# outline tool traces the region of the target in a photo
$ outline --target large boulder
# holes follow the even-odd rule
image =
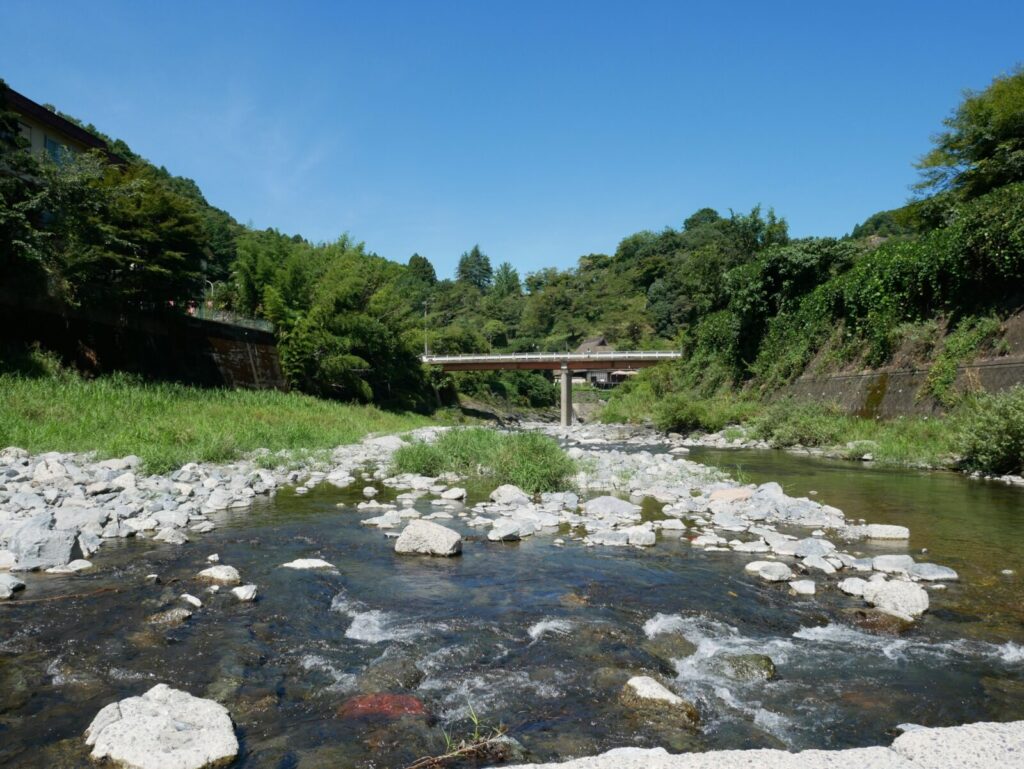
[[[587,516],[593,517],[606,518],[610,517],[628,519],[639,518],[640,507],[630,502],[611,496],[601,496],[587,501],[584,506]]]
[[[872,566],[875,571],[887,573],[908,573],[915,565],[914,559],[908,555],[882,555],[872,558]]]
[[[6,574],[0,574],[0,600],[5,600],[11,598],[14,593],[25,588],[25,583],[13,576],[14,575]]]
[[[406,527],[397,539],[395,545],[395,552],[401,554],[418,554],[438,556],[454,556],[462,552],[462,538],[458,532],[430,521],[422,520],[413,520]]]
[[[26,571],[42,569],[63,565],[69,563],[77,532],[70,529],[52,529],[53,520],[49,513],[40,513],[15,523],[7,532],[7,549],[11,551],[17,560],[16,569]]]
[[[774,662],[769,656],[761,654],[738,654],[734,655],[721,655],[716,662],[716,667],[723,675],[736,680],[748,682],[755,681],[768,681],[776,678],[776,668]]]
[[[927,581],[941,581],[945,580],[954,581],[959,579],[958,575],[956,571],[948,567],[936,564],[928,563],[915,563],[909,570],[910,576],[917,579]]]
[[[219,564],[214,566],[209,567],[199,572],[197,576],[200,580],[211,582],[215,584],[226,585],[237,585],[241,583],[241,578],[238,570],[231,566]]]
[[[492,491],[490,495],[490,500],[498,504],[513,505],[522,505],[531,503],[531,498],[521,489],[516,486],[509,484],[505,484]]]
[[[112,703],[101,709],[85,732],[86,744],[93,747],[91,755],[96,760],[106,759],[126,769],[200,769],[228,764],[237,756],[239,747],[228,710],[216,702],[195,697],[186,692],[173,689],[164,684],[158,684],[143,695]]]
[[[911,618],[919,616],[929,608],[929,598],[927,592],[920,586],[911,582],[899,580],[867,582],[863,589],[863,597],[867,602],[884,611],[902,618]]]
[[[624,705],[634,710],[671,716],[685,726],[696,727],[699,722],[699,714],[694,706],[665,687],[654,678],[647,676],[634,676],[627,681],[621,693],[620,699]]]

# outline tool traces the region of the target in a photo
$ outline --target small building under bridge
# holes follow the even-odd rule
[[[421,358],[425,364],[438,366],[445,371],[539,370],[557,371],[560,375],[560,405],[561,425],[567,426],[573,423],[572,390],[573,372],[589,373],[594,371],[613,372],[623,377],[629,376],[631,372],[669,360],[680,359],[681,353],[673,351],[619,351],[607,350],[557,353],[530,353],[463,355],[446,356],[426,354]]]

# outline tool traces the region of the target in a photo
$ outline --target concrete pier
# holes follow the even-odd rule
[[[561,426],[566,427],[571,426],[573,422],[572,385],[572,371],[564,364],[561,368],[560,397],[560,420]]]

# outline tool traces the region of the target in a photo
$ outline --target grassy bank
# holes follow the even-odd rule
[[[639,378],[616,393],[600,416],[605,422],[630,422],[651,421],[662,430],[686,433],[727,431],[725,435],[763,440],[778,448],[801,446],[831,449],[840,455],[856,460],[868,454],[877,462],[895,465],[952,468],[995,474],[1021,473],[1024,469],[1024,385],[995,395],[983,394],[967,397],[949,414],[939,417],[906,417],[885,421],[851,416],[834,405],[784,400],[770,403],[727,391],[706,398],[692,392],[658,393],[650,380]]]
[[[534,433],[504,433],[482,428],[468,428],[448,431],[434,443],[418,443],[399,449],[394,456],[394,467],[396,472],[436,476],[445,472],[453,472],[464,477],[489,476],[499,484],[513,484],[530,493],[565,490],[569,477],[575,473],[575,464],[552,438]]]
[[[32,378],[0,374],[0,446],[16,445],[33,452],[52,451],[96,452],[101,458],[134,454],[142,458],[148,472],[164,472],[191,461],[229,461],[258,448],[296,450],[327,448],[359,440],[368,433],[400,431],[437,422],[421,415],[387,412],[371,406],[342,404],[293,393],[192,388],[168,383],[143,383],[129,377],[115,376],[89,381],[65,373],[57,376]]]

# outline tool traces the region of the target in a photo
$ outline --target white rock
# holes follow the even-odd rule
[[[12,570],[17,564],[17,559],[14,553],[8,550],[0,549],[0,571]]]
[[[892,540],[904,540],[909,539],[910,533],[907,527],[895,525],[875,524],[868,524],[865,529],[867,538],[873,539]]]
[[[637,547],[650,547],[655,545],[656,541],[656,536],[653,530],[642,526],[636,526],[625,529],[628,534],[628,544]]]
[[[516,505],[529,504],[531,501],[530,497],[524,491],[513,485],[507,484],[499,487],[490,493],[490,501],[500,504]]]
[[[910,576],[925,581],[943,581],[947,580],[954,581],[959,579],[958,575],[956,571],[948,567],[930,563],[915,563],[909,570]]]
[[[250,602],[255,599],[257,592],[257,586],[254,584],[248,584],[232,588],[232,593],[239,601]]]
[[[521,539],[520,527],[517,521],[507,518],[502,518],[495,521],[487,536],[489,541],[517,541]]]
[[[446,556],[453,556],[462,552],[462,539],[458,532],[431,521],[419,520],[414,520],[407,525],[395,542],[395,552],[402,554],[416,554]]]
[[[791,590],[798,595],[814,595],[816,591],[816,586],[814,580],[794,580],[789,583]]]
[[[288,568],[298,570],[327,569],[334,569],[334,565],[322,559],[311,558],[309,559],[298,559],[281,565],[282,568]]]
[[[154,540],[176,545],[184,544],[189,541],[188,537],[178,529],[168,527],[160,530],[156,536],[154,536]]]
[[[212,700],[201,699],[159,683],[140,697],[131,697],[109,705],[100,710],[85,732],[86,744],[93,747],[91,757],[97,760],[107,759],[126,769],[200,769],[225,763],[237,756],[239,747],[228,710]]]
[[[835,567],[823,557],[816,555],[812,555],[803,559],[802,563],[806,568],[820,571],[826,574],[834,574],[836,571]]]
[[[230,585],[236,585],[240,583],[241,579],[238,570],[231,566],[225,565],[216,565],[205,569],[201,571],[197,575],[199,579],[217,584]]]
[[[648,676],[636,676],[629,679],[626,684],[638,698],[663,702],[670,705],[682,705],[684,700],[654,679]]]
[[[90,561],[83,559],[76,559],[63,566],[53,567],[46,569],[46,573],[57,574],[69,574],[90,569],[93,565]]]
[[[220,559],[218,554],[215,553],[208,556],[206,560],[211,563],[218,563]]]
[[[921,587],[915,583],[899,580],[883,582],[868,582],[864,587],[863,597],[868,602],[885,612],[909,619],[919,616],[929,608],[929,598],[927,592]]]
[[[765,562],[756,572],[759,577],[765,581],[774,582],[789,581],[793,579],[793,574],[789,567],[785,564],[780,562]]]
[[[467,494],[466,488],[453,487],[446,490],[441,493],[441,498],[445,500],[461,500],[465,498]]]
[[[0,575],[0,600],[5,600],[11,598],[14,593],[25,588],[25,583],[19,579],[10,574],[5,573]]]
[[[363,495],[368,498],[372,498],[376,496],[379,492],[375,487],[369,486],[365,486],[362,491]]]
[[[203,604],[202,605],[202,601],[193,595],[185,593],[180,596],[181,599],[195,608],[201,608]]]
[[[612,496],[601,496],[587,501],[584,505],[584,510],[588,516],[603,518],[610,517],[632,518],[638,516],[641,507],[632,503]]]
[[[852,577],[841,580],[837,586],[839,590],[846,594],[859,597],[863,597],[865,586],[869,583],[865,580],[858,577]]]

